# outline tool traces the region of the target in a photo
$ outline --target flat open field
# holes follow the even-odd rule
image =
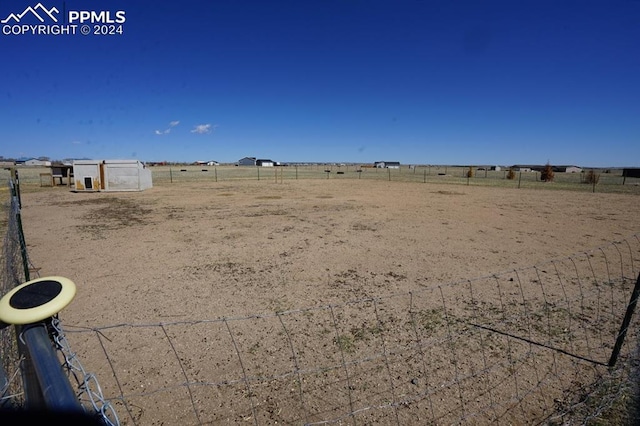
[[[73,347],[87,369],[97,375],[106,398],[113,400],[123,424],[208,424],[339,423],[413,424],[462,422],[483,423],[501,416],[504,422],[532,421],[553,408],[553,393],[525,371],[519,383],[533,382],[535,401],[521,404],[515,415],[496,394],[514,391],[504,384],[485,382],[492,402],[477,402],[476,396],[459,398],[424,391],[409,404],[393,404],[426,380],[424,368],[412,367],[407,351],[391,349],[422,341],[407,327],[409,315],[421,311],[425,331],[444,327],[448,308],[455,313],[469,293],[437,292],[439,286],[513,271],[634,237],[640,230],[639,195],[355,179],[258,180],[175,182],[159,179],[149,191],[130,193],[75,193],[62,186],[23,192],[23,222],[31,260],[41,276],[60,275],[72,279],[79,289],[76,298],[60,315],[67,332],[92,328],[94,332],[68,334]],[[430,382],[459,384],[447,390],[464,394],[464,361],[443,364]],[[491,353],[504,360],[519,353],[513,341],[497,336]],[[477,377],[477,371],[495,364],[495,378],[508,367],[485,360],[470,366],[470,377]],[[531,359],[531,347],[524,345],[522,354],[528,367],[548,358],[542,351]],[[480,359],[480,348],[466,342],[455,359],[466,359],[465,350]],[[415,294],[425,294],[422,311],[404,305]],[[481,281],[473,290],[499,305]],[[564,377],[552,390],[561,395],[573,381]],[[439,346],[453,352],[450,327]],[[619,300],[628,300],[628,282]],[[300,312],[284,319],[279,313]],[[372,358],[380,364],[364,368]],[[345,373],[349,380],[330,376]],[[636,245],[630,256],[639,257]]]

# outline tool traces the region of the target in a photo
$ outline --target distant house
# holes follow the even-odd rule
[[[571,165],[566,165],[568,166],[552,166],[552,168],[554,172],[563,173],[580,173],[584,170],[580,167]]]
[[[219,162],[215,161],[208,161],[207,164],[207,166],[218,166],[219,164]]]
[[[33,158],[33,159],[26,160],[23,164],[26,166],[37,166],[50,167],[51,165],[51,161],[41,160]]]
[[[257,166],[266,167],[272,167],[274,166],[274,162],[272,160],[268,159],[258,159],[256,160],[256,164]]]
[[[245,157],[241,159],[240,159],[237,164],[239,166],[256,166],[256,157]]]
[[[378,161],[373,164],[377,168],[382,168],[399,169],[400,167],[400,162],[394,161]]]
[[[581,173],[583,169],[577,166],[568,165],[554,166],[552,165],[551,167],[554,172],[559,173]],[[517,171],[530,172],[532,171],[541,172],[548,166],[544,165],[514,165],[512,170]]]
[[[514,165],[510,168],[514,171],[519,172],[530,172],[534,170],[538,167],[540,167],[541,166],[529,165]]]

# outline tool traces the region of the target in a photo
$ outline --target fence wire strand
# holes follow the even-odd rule
[[[241,423],[266,424],[487,424],[491,423],[588,424],[636,397],[639,325],[637,313],[627,327],[620,329],[636,280],[640,246],[638,234],[585,252],[528,267],[380,298],[364,298],[337,305],[327,305],[246,316],[141,324],[122,323],[88,328],[62,324],[54,317],[51,335],[84,406],[103,417],[105,425],[165,423],[174,418],[182,424]],[[2,332],[1,407],[24,404],[19,373],[23,360],[11,347],[16,338],[7,326]],[[3,294],[25,280],[18,227],[9,219],[3,243],[2,286]],[[82,366],[66,338],[73,332],[95,346],[93,365],[102,365],[102,387]],[[627,332],[625,343],[615,365],[607,366],[620,332]],[[7,209],[11,218],[20,208],[12,203]]]
[[[49,336],[61,359],[61,366],[67,374],[71,383],[76,385],[76,392],[83,409],[91,416],[95,415],[106,426],[114,426],[120,423],[113,405],[105,399],[96,376],[86,371],[77,356],[71,349],[59,320],[55,315],[48,323]],[[6,213],[6,229],[0,229],[4,234],[2,248],[1,295],[6,294],[17,286],[33,278],[31,273],[39,277],[38,269],[34,267],[29,257],[22,229],[20,216],[19,183],[10,178],[9,183],[10,196],[3,208],[3,213]],[[21,354],[17,343],[21,336],[16,335],[15,327],[6,325],[0,327],[0,358],[2,362],[0,369],[0,409],[11,410],[22,410],[27,406],[29,395],[24,392],[25,386],[22,373],[27,359]]]
[[[637,314],[627,329],[627,339],[616,366],[607,366],[636,279],[629,278],[640,255],[640,241],[635,236],[589,251],[530,267],[385,297],[353,300],[340,305],[321,306],[241,317],[142,324],[123,324],[92,328],[77,328],[72,332],[93,334],[101,343],[116,382],[105,399],[131,405],[153,405],[152,399],[182,388],[193,395],[184,399],[192,413],[183,418],[184,425],[240,420],[258,425],[278,423],[291,424],[449,424],[526,423],[537,424],[585,424],[602,416],[607,410],[635,397],[629,384],[637,358],[638,324]],[[174,361],[150,359],[125,360],[120,352],[137,339],[157,346],[170,345],[166,352]],[[161,369],[165,383],[141,391],[145,377],[126,374],[126,380],[116,378],[143,365],[145,371]],[[219,342],[216,348],[207,347],[205,357],[200,356],[202,335]],[[133,424],[145,423],[135,409],[124,412]],[[218,394],[214,409],[203,400],[206,394]],[[158,328],[163,338],[151,337]]]

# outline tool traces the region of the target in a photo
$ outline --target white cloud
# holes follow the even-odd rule
[[[207,134],[212,132],[214,129],[218,127],[218,125],[205,124],[201,124],[196,126],[191,131],[191,133],[203,134]]]
[[[172,128],[176,126],[181,122],[177,120],[176,120],[174,121],[169,122],[169,128],[168,128],[164,130],[155,130],[154,134],[159,135],[169,134]]]
[[[210,133],[211,129],[210,131],[211,125],[209,124],[201,124],[199,125],[198,125],[193,129],[190,131],[193,133],[203,134]]]

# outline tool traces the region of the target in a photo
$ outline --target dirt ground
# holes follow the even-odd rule
[[[640,232],[639,198],[631,195],[372,181],[303,180],[282,182],[248,181],[195,184],[165,184],[140,193],[75,193],[59,187],[23,195],[23,222],[31,260],[41,276],[62,275],[74,281],[79,289],[73,302],[60,314],[64,325],[77,327],[101,327],[116,324],[138,324],[248,316],[339,303],[366,297],[384,297],[528,266],[590,249]],[[91,354],[90,348],[74,347],[82,357]],[[138,424],[162,424],[161,420],[139,420]],[[125,351],[119,357],[139,356]]]
[[[169,316],[193,319],[254,314],[275,309],[308,307],[368,296],[381,297],[433,284],[464,280],[584,251],[639,231],[638,197],[621,195],[373,182],[296,181],[283,183],[245,182],[190,186],[165,186],[138,193],[74,193],[60,188],[23,196],[23,219],[31,259],[42,275],[63,275],[78,284],[77,298],[64,312],[65,322],[95,326],[123,322],[155,321]],[[384,281],[386,286],[338,291],[326,286],[341,276]]]

